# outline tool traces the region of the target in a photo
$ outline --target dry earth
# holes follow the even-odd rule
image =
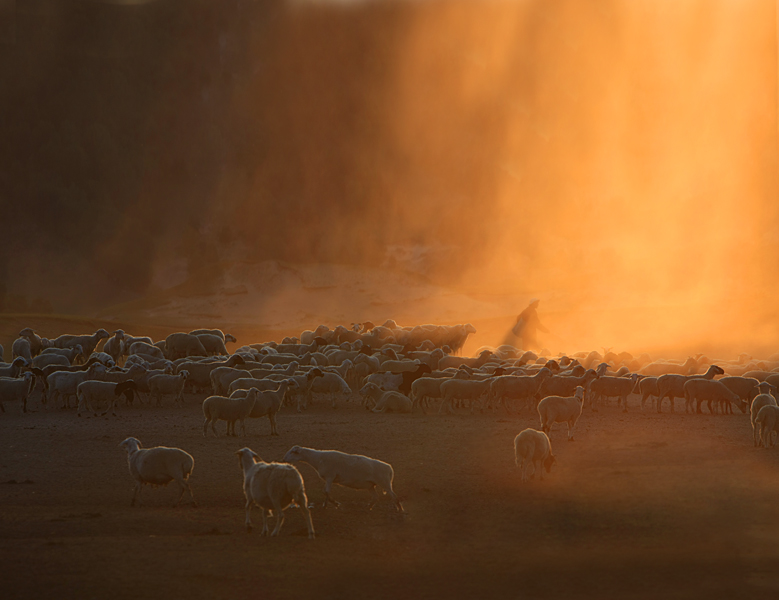
[[[538,420],[531,414],[375,415],[352,403],[332,409],[319,404],[301,415],[285,409],[279,416],[280,437],[270,437],[268,420],[249,421],[247,438],[203,438],[199,396],[191,395],[183,408],[123,407],[118,417],[77,418],[73,412],[42,408],[27,415],[10,405],[0,421],[0,562],[3,566],[3,598],[318,598],[768,598],[779,594],[778,452],[753,448],[748,417],[639,412],[635,396],[628,415],[613,406],[582,416],[575,442],[566,443],[564,429],[554,429],[551,438],[559,463],[545,480],[522,484],[513,462],[512,437]],[[234,451],[248,445],[266,459],[278,459],[294,444],[366,454],[394,464],[395,485],[408,514],[396,515],[387,499],[369,513],[367,493],[335,488],[343,507],[311,510],[318,539],[309,542],[301,514],[291,508],[279,539],[244,533],[241,472]],[[130,508],[132,484],[123,452],[116,444],[131,434],[146,444],[184,447],[196,458],[191,483],[200,507],[171,508],[175,488],[145,489],[145,506]],[[311,502],[323,501],[323,485],[310,467],[301,466]]]

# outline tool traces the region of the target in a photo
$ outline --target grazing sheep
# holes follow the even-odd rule
[[[179,484],[180,494],[174,507],[180,504],[185,491],[189,492],[193,505],[197,506],[191,489],[187,481],[192,473],[194,466],[194,460],[192,456],[181,449],[160,446],[146,449],[141,449],[141,442],[132,436],[118,444],[127,451],[128,465],[131,474],[136,481],[136,485],[131,504],[133,507],[137,503],[141,506],[141,485],[163,486],[174,480]]]
[[[717,380],[723,384],[740,398],[742,402],[749,406],[754,397],[759,393],[758,388],[760,381],[754,378],[741,376],[727,376]]]
[[[540,480],[543,480],[543,468],[549,473],[557,458],[552,454],[551,443],[546,433],[529,428],[519,433],[514,439],[515,457],[515,465],[521,469],[523,483],[528,482],[538,471]],[[529,471],[532,465],[533,470]]]
[[[16,357],[11,364],[0,363],[0,377],[17,378],[21,375],[22,369],[28,365],[27,360],[22,357]]]
[[[570,397],[549,396],[541,400],[537,408],[541,421],[541,426],[543,431],[548,434],[551,430],[552,425],[557,422],[563,422],[567,423],[568,431],[568,441],[573,441],[573,431],[577,421],[582,412],[584,395],[584,387],[578,386],[575,391],[574,396]]]
[[[208,354],[197,336],[181,332],[170,334],[165,341],[165,357],[169,360],[175,360],[179,358],[184,358],[192,356],[208,356]]]
[[[163,351],[156,346],[143,341],[134,341],[128,348],[128,353],[130,356],[135,355],[140,355],[153,357],[156,359],[164,359],[165,357]]]
[[[711,365],[707,370],[705,374],[700,376],[688,376],[677,374],[665,374],[659,377],[657,381],[658,396],[657,403],[657,412],[661,412],[661,406],[664,398],[669,398],[671,406],[671,412],[674,412],[674,401],[676,397],[680,398],[685,397],[684,392],[684,387],[687,382],[694,379],[698,379],[713,380],[714,376],[724,374],[724,370],[720,367],[716,365]]]
[[[155,398],[158,406],[162,405],[162,397],[165,395],[175,395],[174,402],[183,407],[183,389],[189,374],[187,370],[181,370],[177,375],[159,374],[149,377],[148,382],[149,394]]]
[[[284,521],[284,510],[294,502],[302,511],[306,520],[309,539],[314,539],[315,535],[302,476],[294,465],[273,462],[267,463],[248,447],[237,451],[244,476],[244,492],[246,500],[245,508],[246,512],[245,523],[248,533],[253,529],[250,517],[252,506],[257,505],[262,510],[263,524],[261,535],[277,536]],[[276,515],[276,526],[271,534],[268,526],[267,517],[272,511]]]
[[[523,404],[519,404],[518,410],[522,409],[524,405],[528,405],[538,393],[544,381],[553,375],[547,367],[543,367],[532,376],[521,376],[507,375],[496,377],[492,382],[490,388],[490,395],[499,403],[503,403],[506,412],[509,413],[509,400],[514,400]]]
[[[322,376],[314,379],[311,384],[309,394],[309,399],[315,394],[320,395],[324,395],[331,399],[332,407],[336,409],[336,401],[339,397],[345,400],[351,399],[352,390],[343,378],[334,373],[325,372]]]
[[[703,401],[707,402],[710,413],[714,413],[713,403],[722,404],[723,410],[732,403],[736,403],[744,413],[747,407],[742,404],[739,397],[719,381],[707,379],[691,379],[684,384],[683,391],[685,402],[685,412],[692,412],[693,401],[698,403],[695,412],[702,414],[701,405]]]
[[[325,482],[325,500],[322,506],[326,508],[328,501],[337,506],[341,505],[330,496],[333,483],[354,489],[367,489],[374,495],[369,507],[369,511],[380,499],[377,487],[383,489],[391,498],[399,512],[403,512],[403,507],[392,486],[394,475],[393,467],[385,462],[361,455],[349,454],[334,450],[324,451],[303,447],[295,445],[285,455],[282,461],[291,463],[304,462],[310,465]]]
[[[21,378],[0,377],[0,411],[5,413],[4,402],[20,401],[22,405],[22,411],[27,413],[27,401],[34,387],[34,377],[32,373],[28,372]]]
[[[222,396],[211,396],[205,399],[202,406],[205,419],[203,427],[203,435],[207,438],[207,427],[210,422],[214,436],[218,436],[215,427],[216,421],[223,420],[227,422],[227,435],[235,435],[235,422],[240,420],[243,435],[245,435],[245,420],[251,413],[260,392],[253,387],[245,397],[230,398]]]
[[[760,429],[757,425],[756,420],[760,410],[765,406],[769,405],[776,406],[777,404],[776,400],[771,393],[775,388],[771,383],[764,382],[758,385],[759,394],[752,401],[750,409],[750,419],[753,430],[753,440],[755,448],[759,445]]]
[[[623,377],[602,376],[591,381],[588,388],[591,395],[590,400],[592,410],[597,413],[597,407],[603,398],[618,397],[623,407],[623,412],[627,412],[627,398],[632,393],[635,388],[639,375],[634,373],[629,378]]]
[[[229,356],[229,353],[226,348],[224,339],[220,336],[208,333],[202,333],[198,334],[194,334],[202,344],[209,356],[216,355],[222,355]]]
[[[199,329],[189,332],[190,335],[198,336],[203,334],[212,335],[219,337],[224,343],[230,342],[234,343],[238,340],[231,334],[226,334],[218,329]]]
[[[774,447],[775,441],[773,436],[774,432],[779,432],[779,407],[775,405],[764,405],[758,412],[755,421],[755,425],[760,428],[760,437],[764,448]]]
[[[382,389],[374,383],[368,383],[360,389],[360,393],[365,399],[364,403],[366,407],[378,413],[389,412],[408,413],[412,412],[412,401],[407,397],[395,391],[386,391]]]
[[[106,402],[106,410],[100,414],[105,415],[110,408],[112,415],[116,416],[115,410],[118,399],[121,395],[125,396],[126,404],[131,404],[133,401],[133,395],[137,388],[136,383],[130,380],[121,383],[117,383],[102,381],[90,380],[80,383],[77,387],[77,397],[78,401],[77,416],[81,416],[82,410],[88,410],[94,413],[94,416],[98,416],[96,409],[101,403]]]

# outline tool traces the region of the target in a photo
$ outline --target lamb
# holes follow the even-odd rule
[[[146,449],[142,449],[140,440],[130,436],[118,445],[127,451],[128,465],[131,474],[136,481],[136,485],[131,504],[133,507],[137,503],[141,506],[141,485],[163,486],[174,480],[179,484],[180,494],[175,506],[180,505],[185,491],[189,492],[194,507],[198,506],[187,481],[192,473],[194,466],[194,460],[191,455],[180,449],[161,446]]]
[[[499,402],[502,402],[507,413],[509,413],[509,400],[515,400],[526,405],[537,395],[544,381],[553,375],[547,367],[543,367],[532,376],[518,376],[508,375],[496,377],[492,382],[490,388],[491,397]],[[521,403],[518,410],[521,410],[523,405]]]
[[[471,412],[473,412],[474,403],[489,395],[490,391],[490,385],[494,379],[489,379],[473,381],[474,380],[451,379],[446,381],[441,384],[441,394],[443,399],[439,409],[439,414],[446,405],[447,413],[453,413],[453,402],[455,399],[460,400],[469,400],[471,404]]]
[[[20,401],[22,405],[22,411],[27,413],[27,401],[34,387],[34,378],[32,373],[28,372],[21,378],[16,378],[0,377],[0,411],[5,413],[4,402]]]
[[[91,380],[80,383],[77,387],[77,397],[78,401],[77,416],[81,416],[82,410],[90,410],[97,416],[96,407],[104,401],[106,404],[106,409],[101,415],[106,415],[109,409],[112,411],[112,415],[116,416],[115,410],[118,399],[121,395],[125,396],[126,403],[132,404],[134,393],[137,387],[134,381],[126,381],[121,383],[117,383],[102,381]]]
[[[775,440],[773,436],[774,432],[779,432],[779,407],[775,405],[764,405],[758,412],[755,421],[755,425],[760,428],[760,435],[764,449],[775,446]]]
[[[551,430],[552,425],[556,422],[563,422],[567,423],[568,431],[568,441],[574,441],[573,432],[576,423],[582,412],[584,395],[584,388],[579,385],[576,389],[573,397],[549,396],[541,400],[537,408],[540,418],[543,432],[548,434]]]
[[[716,365],[711,365],[707,370],[705,374],[701,376],[686,376],[678,374],[665,374],[659,377],[657,381],[658,396],[657,403],[657,412],[661,412],[661,408],[662,402],[665,397],[669,398],[671,405],[671,412],[674,412],[674,401],[676,397],[684,397],[684,385],[692,379],[701,379],[712,380],[715,375],[720,375],[724,374],[724,370]]]
[[[765,406],[769,405],[776,406],[777,402],[771,392],[776,388],[771,384],[763,381],[758,387],[759,395],[752,400],[750,411],[750,418],[753,430],[753,440],[755,448],[759,445],[758,439],[761,430],[758,428],[756,420],[760,410]]]
[[[149,377],[148,384],[150,396],[156,397],[156,405],[161,406],[162,395],[175,395],[174,402],[180,406],[183,406],[183,389],[189,375],[189,371],[182,369],[177,375],[159,374]]]
[[[227,422],[227,435],[235,435],[235,421],[241,421],[242,435],[245,435],[245,420],[251,413],[260,392],[253,387],[244,398],[230,398],[222,396],[210,396],[203,401],[202,407],[205,419],[203,427],[203,435],[207,438],[207,427],[210,422],[214,436],[218,436],[215,425],[218,420],[223,420]]]
[[[302,462],[309,464],[325,482],[325,500],[322,508],[326,508],[328,501],[332,503],[337,507],[341,505],[330,496],[333,483],[354,489],[368,489],[373,495],[369,510],[379,502],[380,498],[377,487],[383,489],[390,497],[399,512],[404,512],[402,505],[392,486],[394,475],[393,467],[388,463],[361,455],[349,454],[334,450],[324,451],[303,447],[295,445],[285,455],[282,461],[291,463]]]
[[[28,366],[27,360],[22,357],[15,358],[11,364],[6,364],[0,363],[0,377],[13,378],[18,378],[20,375],[24,367]]]
[[[706,400],[710,413],[713,413],[713,403],[722,403],[724,408],[731,403],[736,403],[744,412],[746,409],[745,405],[741,404],[740,398],[721,382],[708,379],[691,379],[684,384],[683,390],[685,401],[685,412],[692,412],[692,402],[697,401],[696,413],[701,414],[701,403]]]
[[[382,389],[374,383],[368,383],[360,389],[360,393],[365,399],[365,403],[366,408],[372,408],[373,412],[381,413],[385,412],[412,413],[412,402],[410,399],[396,391],[386,391]],[[372,407],[368,405],[370,399],[372,402]]]
[[[540,480],[543,480],[543,468],[549,473],[557,458],[552,454],[551,443],[546,433],[529,428],[519,433],[514,439],[515,457],[515,463],[522,471],[522,482],[526,484],[538,471]],[[531,464],[534,469],[530,472]]]
[[[290,506],[293,501],[301,508],[306,519],[309,539],[315,539],[315,534],[309,509],[303,479],[295,466],[276,462],[266,463],[254,452],[247,447],[237,451],[244,476],[244,492],[246,500],[245,508],[246,512],[245,523],[248,533],[253,529],[250,517],[252,507],[257,504],[262,511],[263,523],[262,535],[278,536],[284,520],[283,511]],[[268,526],[267,517],[270,512],[275,512],[276,526],[271,534]]]
[[[590,382],[588,389],[591,394],[591,409],[596,412],[602,398],[619,397],[619,401],[623,407],[623,412],[627,412],[627,398],[632,393],[635,388],[639,375],[634,373],[629,378],[621,377],[602,376]]]

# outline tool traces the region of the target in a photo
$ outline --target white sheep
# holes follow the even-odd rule
[[[237,451],[244,476],[244,492],[246,500],[245,510],[246,512],[245,523],[248,533],[253,529],[250,516],[252,507],[256,504],[262,510],[263,524],[261,535],[277,536],[284,521],[284,510],[294,502],[302,510],[306,520],[309,539],[314,539],[315,535],[302,476],[294,465],[273,462],[269,463],[263,462],[261,458],[248,447]],[[271,534],[269,529],[267,519],[270,512],[276,513],[276,526]]]
[[[540,480],[543,480],[543,470],[550,472],[552,466],[556,463],[556,459],[552,452],[550,440],[546,433],[529,428],[519,433],[514,439],[515,465],[521,469],[523,483],[529,481],[538,471]],[[533,471],[529,471],[532,465]]]
[[[214,436],[218,436],[215,425],[218,420],[223,420],[227,422],[227,435],[235,435],[235,422],[240,420],[243,435],[245,435],[245,420],[250,414],[260,392],[253,387],[245,397],[230,398],[222,396],[211,396],[205,399],[202,406],[204,416],[203,435],[207,437],[207,427],[210,422]]]
[[[12,358],[22,357],[27,360],[28,364],[32,362],[32,354],[30,340],[26,337],[23,336],[16,339],[12,344]],[[0,360],[2,360],[4,354],[0,353]]]
[[[22,357],[16,357],[11,364],[0,363],[0,377],[17,378],[19,377],[24,367],[28,366],[28,363],[26,359]]]
[[[314,378],[311,384],[309,395],[311,398],[314,394],[327,396],[331,400],[333,409],[336,407],[336,399],[341,398],[348,401],[351,398],[352,390],[344,379],[337,374],[326,372],[320,377]]]
[[[137,483],[130,506],[141,505],[141,485],[163,486],[174,480],[179,484],[180,494],[175,506],[180,504],[185,491],[189,492],[193,505],[197,506],[188,481],[194,467],[194,460],[192,456],[181,449],[160,446],[146,449],[141,449],[141,442],[132,436],[118,444],[127,451],[128,464],[130,472]]]
[[[103,381],[90,380],[80,383],[77,387],[77,397],[78,401],[77,416],[81,416],[82,410],[88,410],[92,412],[97,416],[96,407],[106,402],[106,409],[101,415],[106,415],[109,409],[112,411],[112,415],[116,417],[116,403],[121,395],[125,396],[126,403],[132,404],[133,400],[133,395],[137,388],[136,383],[131,380],[120,383],[116,383]]]
[[[69,397],[77,395],[77,388],[79,384],[89,379],[99,378],[100,375],[105,372],[105,366],[99,363],[92,364],[87,370],[73,371],[58,371],[50,374],[46,379],[49,392],[49,398],[53,401],[62,396],[62,407],[69,406]]]
[[[365,399],[365,403],[366,408],[372,408],[369,405],[369,398],[372,402],[373,412],[380,413],[388,412],[407,413],[412,412],[412,402],[409,398],[397,391],[386,391],[380,388],[375,383],[368,383],[360,389],[360,393]]]
[[[442,383],[440,387],[441,391],[442,401],[438,412],[441,413],[445,406],[448,413],[453,413],[453,408],[454,400],[465,400],[470,401],[471,413],[476,402],[480,402],[483,407],[483,399],[489,395],[492,378],[481,380],[474,380],[450,379]]]
[[[540,417],[542,430],[546,433],[549,433],[553,424],[557,422],[563,423],[567,423],[568,431],[568,441],[574,441],[573,433],[577,420],[581,415],[583,406],[584,390],[583,386],[577,386],[573,397],[550,396],[546,397],[539,402],[537,409]]]
[[[775,440],[773,436],[774,432],[779,432],[779,407],[775,405],[764,405],[758,412],[755,421],[755,425],[760,428],[760,435],[763,447],[767,448],[775,446]]]
[[[279,435],[277,430],[276,415],[283,403],[285,395],[288,390],[293,390],[298,387],[298,383],[294,379],[289,379],[278,383],[277,389],[269,390],[259,391],[255,402],[249,415],[250,418],[259,418],[264,416],[268,417],[271,427],[271,435]]]
[[[768,382],[763,382],[758,385],[759,394],[752,400],[750,411],[750,419],[753,430],[753,441],[755,447],[759,446],[760,428],[758,428],[756,420],[760,410],[765,406],[769,405],[776,406],[777,404],[776,400],[771,393],[776,388]]]
[[[333,483],[354,489],[367,489],[374,495],[368,509],[370,510],[380,499],[377,487],[382,489],[390,496],[398,511],[403,512],[403,507],[392,486],[394,475],[394,471],[391,465],[385,462],[361,455],[349,454],[334,450],[324,451],[303,447],[295,445],[285,455],[282,461],[291,463],[304,462],[310,465],[325,482],[325,500],[322,507],[327,507],[328,500],[336,506],[341,505],[330,496]]]
[[[176,375],[160,374],[154,375],[148,378],[149,395],[155,397],[157,406],[162,405],[162,397],[166,395],[174,395],[174,403],[183,406],[183,390],[189,375],[188,370],[183,369]]]
[[[619,401],[623,408],[623,412],[627,412],[627,398],[633,391],[640,375],[634,373],[629,377],[602,376],[589,382],[588,387],[590,394],[590,403],[592,409],[595,413],[603,398],[618,397]]]
[[[21,401],[23,412],[27,412],[27,400],[31,393],[34,387],[34,378],[32,373],[28,372],[21,378],[16,378],[0,377],[0,411],[5,412],[4,402]]]

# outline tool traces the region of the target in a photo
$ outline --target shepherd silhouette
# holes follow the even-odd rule
[[[523,350],[530,350],[539,348],[536,335],[539,330],[547,334],[549,331],[540,321],[537,312],[537,308],[540,302],[540,299],[532,299],[527,307],[518,315],[516,323],[512,330],[513,334],[518,337],[520,341],[520,345]]]

